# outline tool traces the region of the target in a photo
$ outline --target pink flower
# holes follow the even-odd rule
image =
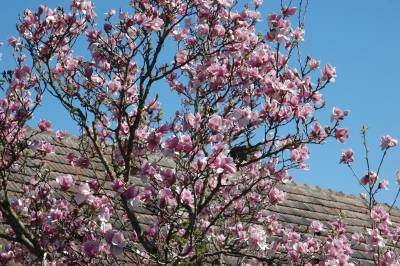
[[[190,190],[189,190],[185,188],[185,190],[184,188],[181,194],[181,200],[184,205],[189,205],[193,204],[194,201],[193,196]]]
[[[159,191],[159,204],[160,208],[167,208],[176,206],[177,203],[173,195],[171,190],[169,188],[165,188]]]
[[[72,176],[70,175],[65,175],[61,176],[58,176],[56,179],[56,181],[59,185],[62,190],[67,190],[73,186],[74,182],[74,180]]]
[[[291,150],[291,160],[299,162],[303,162],[309,158],[309,152],[308,148],[304,145],[303,145],[299,147],[299,148]]]
[[[311,70],[313,70],[317,69],[320,65],[320,61],[314,59],[310,59],[308,63],[308,67],[309,66]]]
[[[117,92],[122,90],[122,87],[120,81],[119,81],[115,79],[113,80],[112,81],[108,83],[108,87],[111,91],[113,93]]]
[[[10,38],[9,36],[8,42],[10,46],[15,47],[16,47],[18,42],[16,38],[17,37],[12,36]]]
[[[385,242],[383,237],[380,234],[379,229],[367,229],[367,234],[368,232],[369,238],[367,239],[367,243],[373,246],[377,246],[382,248],[383,247],[385,246]]]
[[[340,159],[340,162],[339,163],[349,164],[353,162],[354,162],[354,153],[352,149],[349,149],[342,151]]]
[[[348,130],[347,128],[336,128],[335,133],[335,137],[340,143],[344,143],[347,138],[349,137]]]
[[[336,69],[330,65],[328,64],[327,64],[324,69],[322,73],[322,79],[325,80],[332,82],[336,81],[335,80],[336,74]]]
[[[145,29],[156,32],[161,30],[162,29],[164,25],[164,21],[161,19],[157,17],[157,18],[150,20],[145,21],[143,24],[143,25],[145,28]]]
[[[155,237],[157,235],[158,231],[158,226],[154,224],[150,225],[150,226],[147,232],[148,236],[153,237]]]
[[[84,182],[79,185],[78,192],[75,196],[75,200],[79,206],[81,204],[87,199],[88,195],[89,197],[92,193],[92,192],[90,188],[88,183]]]
[[[386,135],[381,137],[380,144],[382,150],[389,149],[389,148],[397,146],[398,142],[397,140],[388,135]]]
[[[326,137],[326,133],[325,131],[318,122],[314,122],[312,126],[312,129],[311,136],[317,139],[318,140],[322,140]]]
[[[378,178],[377,174],[375,172],[371,171],[367,173],[360,179],[360,183],[363,185],[367,185],[367,184],[371,185],[375,184],[375,183]]]
[[[171,186],[176,182],[176,174],[174,169],[169,168],[165,168],[160,171],[160,173],[164,180]]]
[[[206,24],[199,24],[198,27],[198,33],[199,37],[204,37],[208,34],[209,30],[209,26]]]
[[[343,120],[347,115],[348,117],[349,111],[347,110],[343,111],[336,107],[333,107],[333,109],[331,117],[331,121],[332,123],[335,119],[336,121]]]
[[[208,122],[209,127],[214,131],[218,132],[222,130],[224,127],[224,122],[222,118],[219,115],[213,114],[210,118]]]
[[[249,244],[252,246],[254,246],[261,249],[261,250],[265,250],[268,246],[266,242],[267,236],[265,231],[260,225],[254,224],[250,226],[248,230],[249,238]]]
[[[251,122],[255,122],[258,118],[258,113],[252,111],[249,107],[244,107],[246,108],[235,108],[234,111],[234,117],[240,127],[244,127],[248,126]]]
[[[66,135],[66,133],[62,131],[58,130],[56,132],[56,138],[60,140],[64,138]]]
[[[97,256],[100,251],[100,242],[96,240],[89,240],[85,242],[84,241],[82,248],[84,253],[88,256],[93,258]]]
[[[282,10],[282,14],[287,17],[287,16],[291,16],[295,15],[295,14],[297,10],[297,8],[295,7],[283,7]]]
[[[392,224],[389,218],[389,214],[381,207],[376,207],[371,210],[371,219],[376,222],[379,223],[385,223],[390,225],[391,224]]]
[[[271,189],[268,195],[269,200],[271,204],[275,205],[275,204],[279,203],[285,199],[286,195],[285,193],[274,187],[274,188]]]
[[[217,2],[221,5],[225,7],[228,7],[232,5],[232,0],[217,0]]]
[[[298,42],[303,41],[304,41],[304,30],[303,30],[299,28],[295,29],[293,32],[293,36],[294,40]]]
[[[312,221],[309,228],[312,233],[318,233],[323,231],[324,230],[323,227],[322,223],[318,221]]]
[[[55,149],[54,146],[53,147],[50,143],[44,142],[43,142],[39,150],[42,151],[47,154],[52,153],[53,153]]]
[[[219,24],[217,24],[213,27],[212,32],[212,34],[219,37],[223,37],[225,33],[225,29],[223,25]]]
[[[51,209],[50,213],[50,217],[52,221],[57,221],[62,220],[63,216],[63,212],[59,209]]]
[[[47,131],[51,130],[51,122],[47,120],[41,120],[38,124],[39,129],[43,132],[47,132]]]
[[[387,180],[383,180],[378,184],[378,188],[381,189],[388,190],[389,185],[389,181]]]
[[[111,251],[114,256],[119,256],[123,253],[123,249],[126,247],[127,243],[122,233],[116,230],[111,230],[113,229],[109,230],[105,233],[106,242],[107,241],[111,246]]]
[[[298,118],[303,122],[307,121],[308,118],[312,115],[315,110],[314,109],[311,105],[307,103],[300,107],[299,108],[298,112],[296,114],[297,118]]]
[[[256,8],[257,8],[262,5],[263,1],[264,0],[253,0],[253,2]]]
[[[114,191],[121,192],[123,191],[123,188],[125,184],[122,180],[118,179],[114,180],[114,181],[112,185],[112,188]]]
[[[313,94],[311,98],[314,104],[315,104],[319,106],[323,106],[325,102],[323,98],[323,95],[320,93],[317,92]]]
[[[193,113],[187,113],[185,116],[185,122],[189,125],[195,129],[198,129],[200,127],[201,119],[201,115],[198,113],[196,113],[196,115],[191,114]]]
[[[400,261],[398,256],[394,251],[390,250],[389,250],[385,252],[382,259],[381,265],[384,266],[399,265],[399,261]]]

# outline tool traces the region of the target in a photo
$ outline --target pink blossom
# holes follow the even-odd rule
[[[310,225],[310,231],[313,233],[319,233],[323,231],[324,231],[322,223],[318,221],[312,221]]]
[[[322,140],[326,137],[326,133],[325,131],[322,127],[318,122],[314,122],[312,126],[312,129],[311,136],[317,139],[318,140]]]
[[[96,240],[89,240],[85,242],[84,241],[82,248],[84,253],[88,256],[93,258],[97,256],[100,251],[100,242]]]
[[[336,74],[336,69],[330,65],[328,64],[327,64],[324,69],[322,73],[322,79],[325,80],[332,82],[336,81],[335,80]]]
[[[189,135],[182,135],[184,136],[174,137],[169,139],[165,142],[163,146],[167,149],[170,150],[177,152],[182,152],[189,153],[192,149],[192,143],[191,139]]]
[[[88,183],[84,182],[83,182],[79,185],[78,189],[78,193],[75,195],[75,199],[78,205],[82,203],[86,200],[88,196],[92,194],[92,192],[90,188]]]
[[[374,184],[375,184],[376,180],[377,182],[378,177],[376,173],[372,171],[371,171],[367,173],[360,179],[360,183],[363,185],[365,185],[369,184],[370,186]]]
[[[193,196],[190,190],[189,190],[185,188],[185,189],[182,190],[181,196],[181,200],[184,205],[189,205],[193,204],[194,200]]]
[[[300,107],[296,115],[298,119],[299,118],[302,122],[308,121],[306,120],[313,114],[315,110],[314,109],[311,105],[307,103]]]
[[[313,70],[317,69],[320,65],[320,61],[314,59],[310,59],[308,63],[308,67],[309,66],[311,70]]]
[[[209,30],[209,26],[206,24],[199,24],[198,27],[199,36],[202,37],[206,36],[208,34]]]
[[[266,242],[267,236],[264,230],[260,225],[254,224],[250,226],[248,230],[249,240],[249,244],[254,247],[260,248],[261,250],[265,250],[268,246],[268,244]]]
[[[118,179],[114,180],[114,181],[112,185],[112,188],[114,191],[121,192],[123,191],[123,188],[125,184],[124,181],[121,180],[121,179]]]
[[[397,140],[388,135],[385,135],[381,137],[380,144],[382,150],[388,149],[393,147],[397,146],[398,142]]]
[[[224,122],[222,118],[219,115],[213,114],[210,118],[208,122],[209,127],[213,130],[217,132],[220,132],[224,127]]]
[[[367,232],[369,237],[367,239],[367,243],[373,246],[377,246],[382,248],[383,247],[385,246],[385,241],[383,237],[381,235],[378,229],[369,229],[368,227]]]
[[[314,93],[311,98],[314,104],[315,104],[319,106],[323,106],[325,102],[323,98],[323,95],[322,94],[317,92],[318,93]]]
[[[63,216],[63,212],[59,209],[51,209],[50,213],[50,217],[52,221],[57,221],[62,220]]]
[[[279,203],[285,199],[286,195],[286,193],[285,193],[274,187],[274,188],[271,189],[268,195],[269,200],[271,204],[275,205],[275,204]]]
[[[109,227],[107,226],[111,226],[111,224],[107,224],[104,222],[108,222],[109,221],[111,217],[111,213],[109,208],[107,207],[103,207],[100,211],[100,213],[98,215],[99,220],[104,224],[104,228]]]
[[[62,176],[58,176],[56,179],[56,181],[59,185],[62,190],[67,190],[73,186],[74,184],[74,178],[70,175],[64,175]]]
[[[155,237],[157,235],[158,231],[158,229],[159,229],[157,225],[153,224],[151,225],[150,226],[147,232],[148,236],[153,237]]]
[[[283,7],[282,10],[282,14],[285,16],[291,16],[295,15],[295,14],[297,10],[297,8],[295,7]]]
[[[348,164],[352,164],[350,163],[354,162],[354,153],[352,149],[349,149],[342,151],[340,159],[340,163]]]
[[[111,230],[113,229],[109,230],[105,233],[105,237],[107,241],[111,246],[111,251],[114,256],[119,256],[123,253],[123,249],[126,247],[127,243],[122,233],[116,230]]]
[[[347,115],[348,117],[349,111],[347,110],[343,111],[336,107],[333,107],[333,109],[331,117],[331,122],[335,121],[334,120],[338,121],[343,120]]]
[[[217,0],[218,3],[225,7],[228,7],[232,5],[232,1],[234,0]]]
[[[387,250],[384,254],[381,262],[381,266],[398,266],[399,264],[400,259],[397,254],[393,251],[391,250]]]
[[[162,29],[164,25],[164,21],[160,18],[157,17],[157,18],[146,20],[143,24],[144,27],[148,30],[156,32],[161,30]]]
[[[344,143],[347,138],[349,137],[348,130],[347,128],[336,128],[335,131],[335,137],[340,143]]]
[[[182,237],[185,235],[186,231],[184,228],[180,228],[178,231],[178,235]]]
[[[220,78],[225,77],[225,76],[228,72],[228,71],[225,65],[221,65],[216,63],[217,64],[213,64],[207,68],[207,72],[208,72],[211,79]]]
[[[213,27],[212,32],[212,34],[219,37],[223,37],[225,33],[225,29],[223,25],[219,24],[217,24]]]
[[[65,138],[66,134],[65,132],[58,130],[56,132],[56,138],[60,140],[64,138]]]
[[[388,190],[389,185],[389,181],[387,180],[381,180],[383,181],[379,182],[378,187],[380,189]]]
[[[162,169],[160,172],[161,175],[167,183],[171,186],[176,182],[176,174],[174,169],[168,168],[164,168],[166,169]]]
[[[250,123],[255,121],[258,119],[258,115],[257,113],[252,111],[249,107],[244,107],[246,108],[235,108],[234,113],[234,117],[240,127],[245,127],[249,125]]]
[[[185,120],[187,124],[188,124],[192,127],[196,129],[198,129],[200,127],[201,119],[201,115],[198,113],[196,113],[196,115],[191,114],[193,113],[187,113],[185,116]]]
[[[262,5],[263,1],[264,0],[253,0],[253,2],[256,8],[257,8]]]
[[[299,162],[302,162],[308,159],[309,157],[309,152],[308,148],[304,145],[302,145],[296,149],[291,150],[291,160]]]
[[[39,129],[43,132],[47,132],[47,131],[51,130],[51,122],[47,120],[41,120],[38,124]]]
[[[12,36],[10,38],[9,36],[8,42],[10,46],[15,47],[16,47],[18,42],[16,38],[17,37]]]
[[[47,154],[54,153],[55,150],[54,146],[49,143],[45,142],[42,142],[42,144],[40,148],[37,150],[39,150]]]
[[[159,202],[160,208],[166,208],[173,207],[177,204],[172,192],[169,188],[165,188],[159,191]]]
[[[295,29],[293,32],[293,36],[294,40],[298,42],[303,41],[304,41],[304,30],[299,28]]]
[[[117,92],[122,90],[122,87],[120,81],[119,81],[115,79],[113,80],[112,81],[108,83],[108,87],[111,91],[113,93]]]

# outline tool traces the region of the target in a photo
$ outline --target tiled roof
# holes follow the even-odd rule
[[[358,197],[313,186],[294,184],[286,184],[280,188],[287,193],[287,197],[285,201],[269,210],[270,212],[279,214],[279,220],[283,223],[292,224],[296,231],[303,232],[307,231],[307,228],[312,220],[318,220],[326,225],[340,216],[346,225],[349,233],[360,231],[369,226],[368,219],[368,209],[365,201]],[[50,176],[55,177],[61,174],[70,174],[82,180],[96,176],[106,187],[110,188],[110,184],[105,179],[104,171],[100,162],[94,158],[90,160],[90,165],[89,169],[83,169],[71,166],[67,161],[65,157],[68,153],[78,153],[78,138],[71,136],[67,136],[63,141],[64,146],[56,142],[53,133],[44,133],[35,138],[54,144],[55,149],[55,153],[51,154],[46,157],[46,162],[45,166],[50,172]],[[363,247],[359,246],[354,248],[353,258],[354,258],[363,265],[367,265],[372,264],[371,254],[367,253]],[[21,175],[14,175],[13,182],[9,187],[15,192],[20,191],[21,184],[25,182],[25,177]],[[399,209],[395,208],[391,210],[391,221],[396,224],[400,224],[400,213]],[[147,224],[151,223],[152,217],[144,210],[137,209],[143,214],[139,217],[143,224]],[[132,180],[139,185],[142,181],[139,179]],[[29,169],[26,169],[26,177],[31,174]],[[159,163],[168,165],[168,161]],[[388,209],[387,204],[383,207]],[[113,193],[111,189],[109,193]]]

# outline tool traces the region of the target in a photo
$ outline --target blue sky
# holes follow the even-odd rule
[[[373,167],[377,166],[380,154],[378,138],[385,133],[400,139],[399,109],[400,89],[398,78],[400,78],[400,36],[399,32],[400,26],[400,0],[335,0],[310,0],[309,8],[306,20],[306,36],[302,52],[304,56],[309,55],[320,60],[323,64],[328,63],[336,66],[338,75],[335,83],[328,86],[324,93],[327,103],[327,107],[323,115],[327,121],[332,107],[337,106],[351,111],[350,117],[345,121],[344,126],[349,127],[351,138],[343,145],[332,140],[327,145],[311,147],[310,171],[306,172],[296,173],[296,182],[318,185],[325,188],[348,193],[359,194],[361,190],[346,167],[338,164],[340,151],[351,146],[356,152],[355,167],[359,174],[365,173],[360,131],[363,124],[369,127],[368,139]],[[40,3],[52,7],[69,5],[69,1],[51,0],[14,0],[12,1],[3,1],[0,11],[0,22],[2,26],[0,33],[0,40],[5,42],[9,36],[16,34],[15,26],[16,18],[26,8],[36,8]],[[66,112],[49,100],[37,113],[35,119],[45,118],[52,120],[54,129],[74,131],[73,123],[68,121]],[[382,193],[380,199],[386,202],[391,202],[397,190],[394,177],[394,171],[400,167],[400,148],[392,150],[384,164],[381,177],[390,180],[390,190]],[[127,1],[118,0],[114,1],[97,0],[96,10],[100,17],[111,8],[117,9],[122,6],[126,6]],[[280,0],[265,0],[263,6],[262,23],[265,23],[267,13],[274,11],[279,4]],[[12,67],[7,47],[0,48],[4,54],[1,69]]]

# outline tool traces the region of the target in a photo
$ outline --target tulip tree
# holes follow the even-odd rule
[[[8,43],[14,50],[15,68],[3,74],[3,97],[0,101],[0,174],[2,179],[0,205],[2,227],[0,236],[5,242],[0,255],[2,262],[73,264],[106,264],[114,262],[137,264],[200,265],[205,263],[270,264],[291,263],[300,264],[346,265],[352,256],[352,242],[341,219],[332,222],[329,229],[316,220],[310,224],[308,233],[300,234],[291,227],[280,223],[277,216],[266,210],[286,199],[281,187],[292,180],[289,169],[308,169],[309,145],[323,143],[331,137],[343,143],[348,137],[348,130],[339,126],[349,112],[334,108],[330,125],[321,125],[316,116],[324,106],[322,90],[337,77],[335,68],[328,64],[321,68],[319,61],[310,57],[301,58],[300,45],[304,38],[304,16],[308,1],[282,3],[280,10],[268,15],[260,12],[261,0],[255,0],[243,6],[234,0],[131,0],[128,10],[111,10],[102,18],[97,17],[93,2],[82,0],[73,0],[69,7],[51,9],[40,5],[37,10],[26,10],[17,24],[18,36],[9,38]],[[26,126],[44,97],[54,99],[67,110],[80,129],[79,154],[67,154],[64,161],[78,168],[93,169],[94,160],[103,169],[86,180],[72,175],[61,175],[52,181],[43,161],[55,151],[50,143],[37,140],[36,135],[52,130],[50,121],[40,120],[37,131],[27,130]],[[368,169],[368,174],[360,180],[368,192],[371,229],[357,238],[361,243],[364,236],[372,248],[379,251],[375,257],[376,263],[387,265],[398,260],[396,251],[385,249],[384,239],[398,240],[398,234],[392,233],[388,213],[376,206],[375,193],[388,186]],[[11,178],[26,168],[32,160],[35,166],[24,182],[23,194],[10,193]],[[351,149],[343,152],[341,162],[350,166],[354,159]],[[384,153],[398,142],[387,136],[382,142]],[[168,119],[161,107],[176,104],[172,118]],[[64,143],[65,133],[58,131],[53,135],[60,146]],[[143,210],[152,216],[144,226],[138,210]],[[164,95],[175,99],[170,102],[161,102]],[[327,238],[317,237],[322,231],[326,231]],[[101,175],[106,177],[107,183],[100,180]]]

